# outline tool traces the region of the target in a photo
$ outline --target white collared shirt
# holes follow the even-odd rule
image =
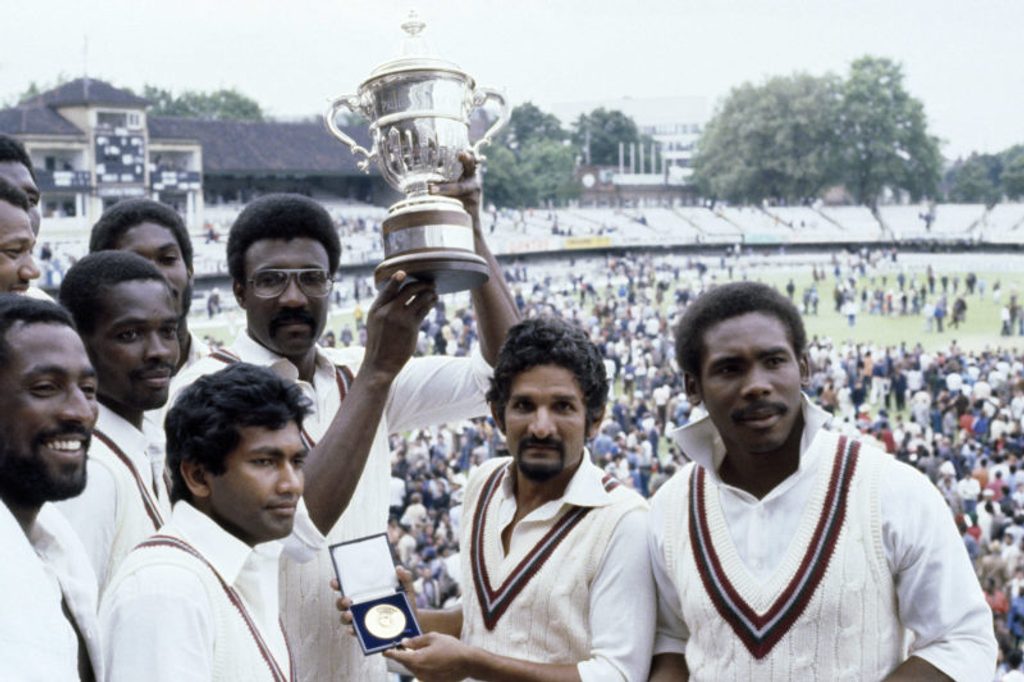
[[[625,514],[616,527],[590,590],[589,614],[592,657],[576,665],[582,682],[623,679],[620,671],[625,671],[626,681],[645,679],[650,663],[650,653],[654,635],[656,603],[647,547],[648,515],[646,509],[637,509]],[[602,482],[604,473],[590,461],[590,453],[585,451],[579,467],[570,480],[562,497],[543,504],[517,523],[510,538],[508,555],[525,555],[551,528],[554,519],[566,504],[585,507],[605,506],[611,502]],[[513,488],[513,475],[505,475],[497,495],[499,524],[501,535],[515,517],[517,506]],[[625,637],[623,627],[628,627],[629,635]],[[628,626],[624,625],[623,618],[629,618]]]
[[[492,371],[477,349],[467,358],[431,356],[410,359],[392,383],[382,417],[376,431],[366,464],[350,503],[328,534],[331,544],[386,531],[390,501],[390,451],[387,435],[488,414],[485,397]],[[316,562],[301,566],[285,562],[282,577],[284,620],[293,641],[293,654],[300,663],[299,679],[317,682],[330,677],[365,681],[386,679],[382,658],[364,656],[355,637],[337,637],[337,613],[328,583],[334,574],[329,554],[324,550]],[[303,429],[318,442],[327,430],[342,404],[334,365],[344,365],[357,375],[363,359],[362,347],[327,349],[317,346],[313,383],[298,380],[297,369],[289,360],[263,347],[242,330],[227,350],[242,361],[272,369],[280,377],[294,381],[312,402],[313,412],[303,420]],[[199,377],[223,369],[227,364],[209,356],[181,373],[172,381],[171,400]]]
[[[974,671],[990,668],[995,658],[992,617],[944,499],[925,477],[913,469],[889,457],[880,476],[880,499],[884,555],[896,586],[900,622],[916,635],[908,653],[923,659],[957,679],[970,678]],[[800,468],[761,499],[723,482],[717,473],[725,454],[725,444],[708,416],[674,431],[675,441],[691,459],[704,468],[717,489],[731,538],[743,565],[761,582],[768,580],[785,557],[815,483],[817,472],[824,459],[819,448],[810,447],[814,437],[832,417],[803,397],[804,427],[800,445]],[[680,510],[666,509],[657,495],[652,500],[650,517],[652,566],[658,590],[658,623],[654,653],[684,653],[689,631],[683,619],[679,596],[664,561],[665,517]]]
[[[126,489],[130,495],[139,496],[137,486],[128,469],[118,462],[110,466],[99,463],[97,451],[108,447],[93,435],[87,466],[87,483],[82,495],[55,503],[78,534],[88,554],[101,591],[111,577],[116,565],[131,548],[155,530],[150,519],[132,525],[141,529],[137,538],[125,543],[122,556],[111,558],[120,524],[125,524],[122,515],[139,511],[144,508],[120,498]],[[170,513],[171,507],[164,477],[165,459],[162,436],[156,433],[152,424],[145,422],[143,432],[101,403],[95,428],[111,439],[130,460],[145,484],[165,521]]]
[[[0,544],[3,548],[3,558],[0,562],[0,584],[7,586],[0,614],[0,678],[23,682],[48,682],[79,679],[78,663],[79,645],[75,630],[61,608],[64,601],[85,643],[95,676],[99,680],[103,679],[102,658],[98,623],[96,619],[97,597],[96,580],[80,540],[59,511],[49,502],[42,506],[28,536],[5,504],[0,503]]]
[[[107,648],[105,656],[110,680],[144,680],[154,682],[194,680],[208,682],[212,679],[214,612],[201,579],[175,566],[154,565],[141,568],[123,580],[104,596],[100,612],[100,622]],[[171,521],[159,532],[184,539],[212,565],[219,575],[241,595],[260,632],[282,669],[287,675],[288,651],[279,623],[278,579],[283,542],[274,541],[250,547],[187,502],[180,501],[174,505]],[[318,535],[301,500],[294,522],[300,533]],[[294,542],[295,532],[288,540]]]

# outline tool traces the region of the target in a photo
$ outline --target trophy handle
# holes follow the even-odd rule
[[[508,122],[509,118],[509,114],[507,102],[504,96],[500,91],[490,88],[483,87],[477,89],[474,93],[473,104],[478,107],[483,105],[487,100],[491,99],[498,102],[500,107],[498,118],[485,133],[472,147],[472,151],[478,158],[482,158],[481,148],[492,141],[492,137],[502,129]]]
[[[368,151],[337,126],[336,119],[340,109],[345,108],[357,114],[359,110],[357,95],[344,95],[335,99],[330,105],[324,116],[325,123],[330,133],[348,147],[353,155],[366,157],[357,163],[358,168],[363,172],[367,172],[370,163],[376,155],[376,151]]]

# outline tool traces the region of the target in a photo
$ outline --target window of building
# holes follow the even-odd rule
[[[101,111],[97,113],[97,125],[106,127],[119,128],[127,127],[128,119],[127,113],[119,112],[105,112]]]

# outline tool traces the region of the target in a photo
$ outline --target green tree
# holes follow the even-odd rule
[[[841,179],[856,200],[874,210],[885,189],[904,190],[915,200],[935,194],[942,164],[937,138],[929,134],[922,102],[906,93],[901,67],[889,59],[866,56],[854,61],[842,88],[839,125]]]
[[[570,136],[563,128],[559,120],[555,115],[544,112],[531,102],[527,102],[514,108],[511,113],[508,125],[499,137],[498,143],[503,144],[514,150],[522,149],[531,143],[537,141],[551,141],[562,142]]]
[[[503,208],[516,208],[536,205],[536,197],[531,194],[532,190],[524,167],[513,151],[504,145],[496,144],[487,149],[484,182],[485,200]]]
[[[576,152],[571,146],[559,141],[542,139],[531,143],[522,152],[522,162],[536,199],[531,205],[535,206],[550,203],[563,204],[566,200],[577,197],[580,191],[579,185],[574,176],[576,164]]]
[[[581,114],[573,125],[572,142],[580,151],[584,159],[595,165],[617,165],[619,161],[619,144],[623,143],[627,148],[632,143],[649,145],[650,139],[641,135],[635,121],[620,111],[598,108],[588,114]]]
[[[176,96],[168,90],[150,85],[144,85],[142,96],[152,102],[150,114],[161,116],[174,116],[215,120],[237,120],[260,121],[264,120],[263,111],[257,102],[233,88],[207,92],[187,90]]]
[[[1019,200],[1024,199],[1024,152],[1013,156],[1008,156],[1009,160],[1004,167],[1001,177],[1002,188],[1007,197],[1012,200]]]
[[[549,202],[562,203],[578,195],[580,190],[578,183],[575,179],[576,149],[568,143],[568,135],[556,117],[528,102],[514,108],[510,115],[509,125],[486,150],[487,159],[485,185],[487,200],[500,207],[519,208],[536,207]]]
[[[840,95],[840,82],[833,76],[816,77],[804,74],[772,78],[760,85],[746,83],[732,90],[706,127],[700,140],[694,162],[696,183],[705,196],[724,199],[737,203],[758,203],[766,199],[798,203],[815,197],[836,178],[836,122]]]
[[[947,176],[947,180],[950,186],[948,196],[950,201],[961,203],[983,203],[990,207],[994,206],[1001,199],[1003,192],[1000,180],[1002,172],[1002,161],[998,156],[973,154],[967,160],[956,163]]]

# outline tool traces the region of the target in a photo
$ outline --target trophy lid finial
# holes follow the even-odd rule
[[[415,9],[410,10],[407,20],[401,24],[401,28],[411,37],[415,37],[422,32],[426,25],[420,18]]]
[[[421,19],[417,11],[411,10],[401,26],[404,34],[399,58],[380,64],[371,74],[369,81],[382,76],[411,71],[445,72],[458,75],[466,79],[471,80],[457,65],[442,59],[435,54],[425,35],[426,22]]]

